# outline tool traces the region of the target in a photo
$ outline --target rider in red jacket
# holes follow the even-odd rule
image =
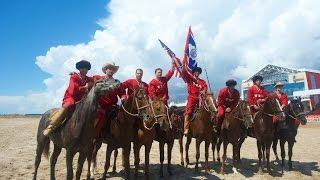
[[[265,102],[268,97],[268,91],[264,89],[264,88],[261,84],[263,80],[262,76],[257,75],[259,76],[253,76],[252,80],[254,84],[253,86],[248,89],[248,93],[247,100],[251,109],[251,113],[252,111],[253,113],[259,110],[260,108],[260,104],[264,102]]]
[[[236,107],[240,98],[240,96],[239,91],[234,87],[238,84],[237,83],[235,80],[231,79],[227,81],[226,82],[226,87],[222,88],[219,92],[218,99],[218,106],[217,110],[218,110],[217,116],[218,124],[221,124],[224,118],[225,112],[228,113],[232,111],[232,109]]]
[[[199,76],[202,72],[202,69],[199,67],[197,67],[192,70],[193,76],[196,78],[191,77],[191,76],[188,72],[184,73],[184,80],[185,80],[187,84],[188,94],[186,109],[185,113],[184,126],[184,134],[186,135],[189,133],[190,117],[195,107],[196,108],[199,104],[199,98],[201,94],[205,94],[207,92],[208,88],[208,87],[205,81],[199,78]]]
[[[62,107],[56,112],[54,114],[51,118],[50,124],[43,132],[44,135],[47,136],[55,129],[55,127],[61,123],[63,119],[65,119],[67,112],[71,111],[74,107],[75,103],[81,100],[81,99],[89,89],[92,85],[92,81],[93,81],[91,77],[86,76],[87,72],[91,69],[91,63],[85,60],[82,60],[76,63],[76,67],[79,71],[79,73],[71,73],[70,76],[69,85],[66,91],[65,92],[62,104]]]
[[[150,98],[152,99],[156,97],[160,98],[166,105],[169,98],[168,91],[168,86],[167,84],[169,80],[170,80],[174,73],[174,66],[172,63],[172,66],[165,76],[162,76],[162,70],[161,68],[157,68],[155,71],[155,74],[156,78],[151,80],[148,87],[148,93]]]
[[[133,95],[134,91],[138,88],[143,88],[147,94],[148,92],[148,84],[142,81],[143,74],[143,70],[141,69],[136,69],[136,78],[134,79],[129,79],[121,83],[121,87],[123,90],[127,90],[127,92],[121,96],[121,100],[126,99],[130,96]]]

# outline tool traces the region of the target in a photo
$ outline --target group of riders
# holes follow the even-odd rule
[[[99,106],[97,113],[98,122],[95,127],[98,134],[103,126],[111,119],[106,118],[106,113],[117,107],[118,97],[120,98],[122,102],[129,98],[137,88],[143,88],[151,99],[158,98],[162,100],[167,106],[169,98],[168,87],[168,82],[173,75],[176,68],[173,63],[170,69],[163,77],[162,72],[164,71],[160,68],[155,69],[155,78],[151,80],[148,84],[142,81],[143,73],[143,69],[136,69],[135,78],[123,81],[119,87],[111,92],[99,98],[98,102]],[[90,77],[86,75],[91,68],[91,63],[85,60],[82,60],[76,63],[76,68],[79,72],[70,73],[70,78],[69,85],[64,95],[62,106],[50,119],[50,125],[42,133],[47,136],[66,118],[68,114],[74,110],[75,106],[90,89],[94,84],[94,82],[103,79],[113,79],[113,75],[119,70],[119,66],[115,65],[113,62],[105,64],[102,68],[103,76],[97,75]],[[187,83],[187,90],[188,94],[184,117],[184,134],[187,135],[189,133],[190,119],[194,111],[199,105],[202,96],[208,92],[207,82],[199,77],[202,72],[201,67],[195,67],[190,74],[185,72],[183,80]],[[220,89],[216,105],[217,105],[216,125],[220,126],[226,113],[231,112],[237,105],[240,99],[239,91],[235,88],[237,83],[234,79],[226,80],[226,87]],[[254,117],[255,112],[259,111],[261,107],[268,97],[269,93],[261,84],[263,80],[262,76],[257,75],[252,78],[253,84],[248,90],[247,99],[251,111]],[[282,90],[284,85],[279,82],[275,84],[273,94],[278,97],[281,108],[282,108],[288,105],[288,97]]]

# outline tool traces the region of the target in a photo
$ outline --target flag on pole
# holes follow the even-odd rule
[[[174,63],[175,68],[176,66],[176,71],[175,69],[176,73],[175,72],[176,76],[182,77],[183,65],[180,59],[176,57],[176,56],[170,48],[168,48],[159,38],[159,41],[161,45],[164,49],[165,50],[166,50],[168,55],[169,55],[171,59]]]
[[[185,46],[184,53],[183,63],[187,68],[188,73],[192,74],[192,70],[197,67],[197,50],[196,45],[193,34],[191,28],[191,26],[189,26],[189,28],[188,32]]]

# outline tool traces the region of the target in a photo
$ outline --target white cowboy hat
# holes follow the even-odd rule
[[[275,88],[279,86],[282,86],[283,88],[284,84],[280,82],[278,82],[274,85],[274,89]]]
[[[116,72],[115,73],[118,71],[119,67],[120,66],[116,66],[114,62],[110,62],[112,63],[106,63],[102,68],[103,73],[105,73],[106,69],[112,69]]]

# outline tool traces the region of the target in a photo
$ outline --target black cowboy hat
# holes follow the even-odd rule
[[[82,60],[76,63],[76,69],[81,70],[79,69],[85,68],[89,70],[91,69],[91,65],[90,62],[89,62],[85,60]]]
[[[201,74],[202,73],[202,69],[199,67],[194,67],[196,68],[192,69],[192,73],[199,72]]]
[[[258,80],[260,80],[262,82],[263,81],[263,77],[259,75],[257,75],[253,77],[252,80],[254,82]]]
[[[226,81],[226,86],[231,87],[232,86],[236,86],[237,84],[237,83],[234,79],[230,79]]]

